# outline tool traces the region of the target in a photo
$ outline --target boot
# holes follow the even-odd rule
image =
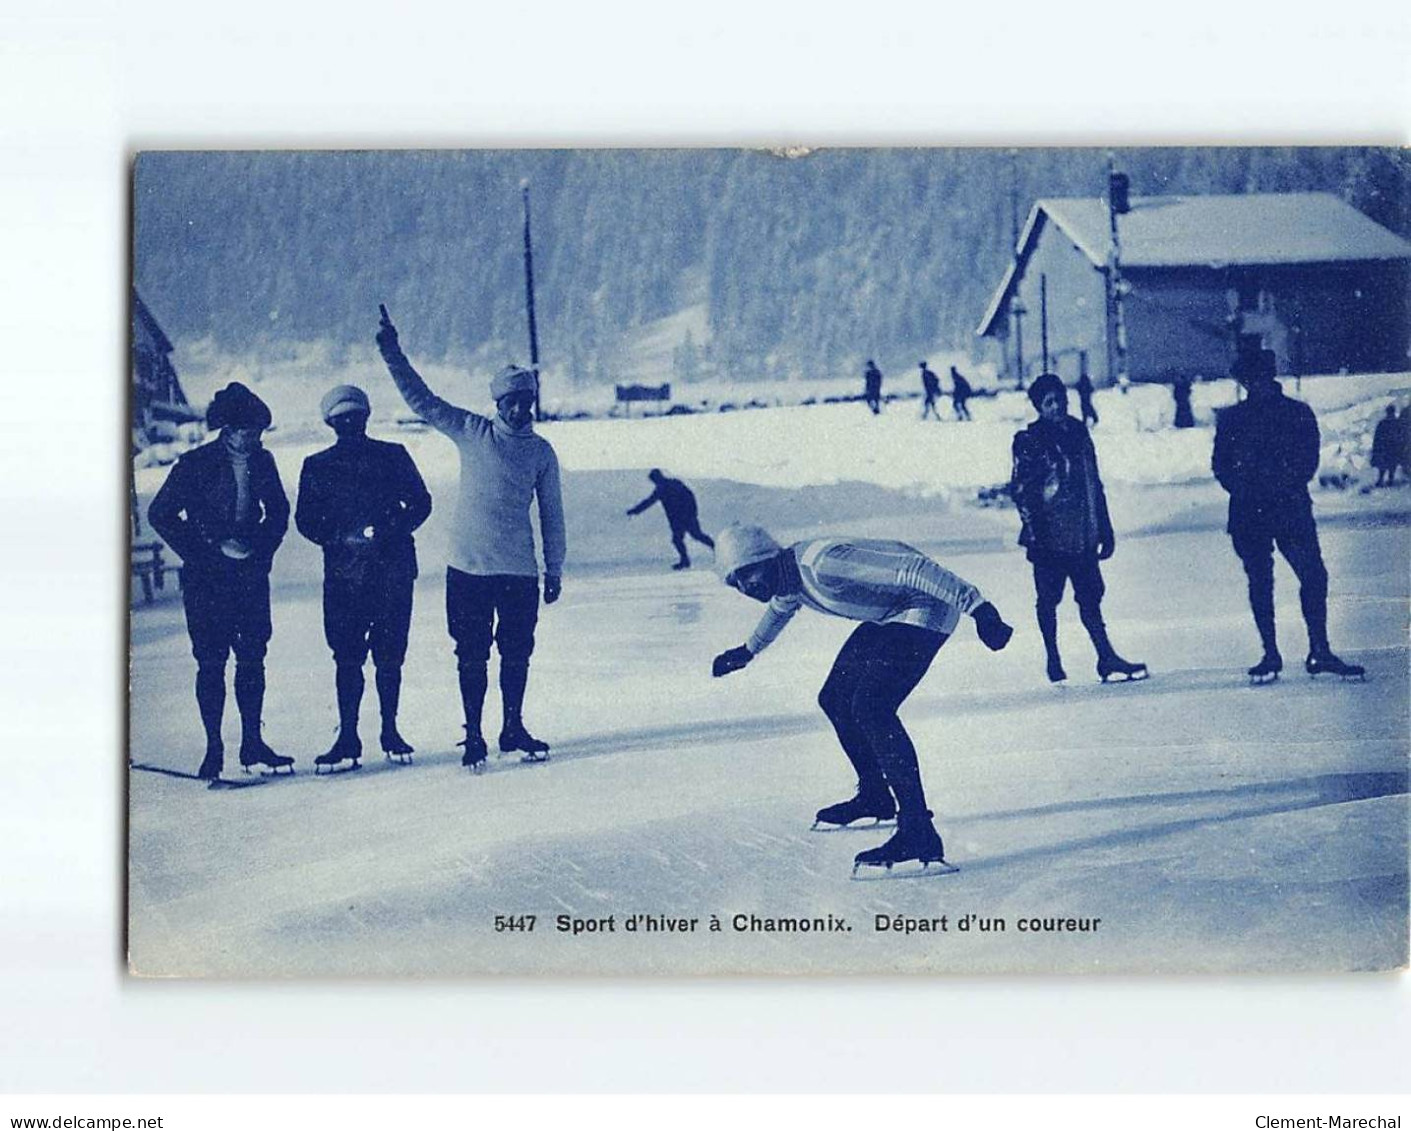
[[[934,814],[928,809],[914,815],[901,814],[898,819],[897,832],[881,846],[858,853],[855,858],[854,871],[861,867],[881,867],[889,869],[896,864],[915,860],[924,865],[935,863],[945,864],[943,843],[932,822]]]
[[[1058,683],[1066,681],[1067,677],[1066,673],[1061,663],[1059,656],[1055,653],[1048,656],[1047,663],[1047,678],[1052,683]]]
[[[377,669],[376,678],[381,714],[380,747],[389,760],[410,763],[414,749],[400,734],[396,724],[400,698],[401,672],[399,668]]]
[[[463,741],[457,744],[464,747],[464,753],[461,760],[461,766],[471,769],[472,773],[480,773],[484,771],[487,762],[488,752],[484,739],[478,734],[472,734],[467,729],[467,736]]]
[[[1365,668],[1360,665],[1346,663],[1329,650],[1324,650],[1310,653],[1305,662],[1305,669],[1311,678],[1323,674],[1331,674],[1339,676],[1345,680],[1352,679],[1365,680]]]
[[[522,706],[527,683],[528,661],[505,662],[501,660],[500,683],[503,705],[503,724],[498,743],[500,752],[521,751],[524,756],[521,761],[534,762],[546,760],[550,745],[532,736],[525,727],[522,720]]]
[[[239,756],[241,764],[248,774],[254,767],[263,766],[276,773],[284,769],[292,773],[293,758],[275,752],[265,744],[262,738],[257,734],[253,736],[246,736],[242,741]]]
[[[1266,650],[1260,661],[1248,670],[1248,675],[1252,684],[1260,684],[1272,682],[1277,680],[1282,669],[1283,663],[1281,655],[1276,648],[1271,650]]]
[[[1110,651],[1099,658],[1097,664],[1097,673],[1101,682],[1129,682],[1145,680],[1149,674],[1146,664],[1141,662],[1131,662],[1124,659],[1114,651]]]
[[[204,758],[197,773],[198,777],[205,780],[213,780],[219,778],[223,770],[224,747],[220,739],[213,740],[208,739],[207,746]]]
[[[332,747],[325,753],[315,759],[316,773],[331,771],[345,762],[351,763],[345,769],[354,770],[359,769],[362,752],[361,742],[355,731],[341,729]]]
[[[883,782],[870,785],[860,783],[856,795],[848,800],[822,808],[817,812],[813,828],[817,829],[822,825],[829,825],[841,828],[849,826],[854,822],[871,818],[875,824],[892,820],[896,815],[896,805],[889,788]]]

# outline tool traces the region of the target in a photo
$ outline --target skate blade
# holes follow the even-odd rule
[[[872,818],[870,823],[863,823],[856,821],[849,824],[833,824],[816,820],[811,827],[810,831],[822,832],[826,833],[853,830],[858,831],[869,831],[877,828],[888,827],[895,827],[896,822],[895,818],[882,819]]]
[[[385,752],[386,762],[397,765],[413,765],[412,753],[401,754],[389,751]]]
[[[1249,679],[1250,686],[1262,686],[1277,682],[1280,678],[1278,673],[1270,673],[1272,674],[1261,676],[1250,676]]]
[[[481,775],[485,773],[487,769],[487,761],[483,760],[465,767],[474,775]]]
[[[525,752],[519,760],[521,764],[539,764],[549,762],[549,756],[548,752]]]
[[[851,878],[856,881],[865,882],[891,880],[918,879],[953,874],[960,870],[958,866],[944,860],[924,862],[913,860],[890,865],[855,862]]]
[[[362,769],[360,761],[355,761],[348,765],[332,765],[316,766],[315,771],[317,776],[330,776],[347,773]]]
[[[1110,673],[1099,677],[1102,684],[1116,684],[1146,681],[1149,677],[1149,671],[1144,668],[1135,673]]]

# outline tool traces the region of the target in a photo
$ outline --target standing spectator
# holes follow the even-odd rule
[[[1403,405],[1398,416],[1397,445],[1398,462],[1404,477],[1411,477],[1411,405]]]
[[[970,421],[972,418],[967,406],[969,400],[973,394],[973,389],[968,381],[958,370],[955,366],[950,366],[950,372],[952,383],[952,394],[953,409],[957,419]]]
[[[1115,539],[1092,441],[1084,424],[1068,414],[1067,390],[1057,376],[1048,372],[1035,379],[1027,393],[1039,417],[1014,437],[1011,492],[1023,523],[1019,540],[1032,564],[1036,595],[1036,612],[1047,655],[1047,676],[1052,683],[1066,680],[1057,641],[1057,610],[1070,580],[1081,619],[1097,655],[1097,674],[1103,682],[1141,680],[1148,676],[1147,665],[1123,660],[1110,643],[1100,608],[1105,589],[1099,563],[1113,556]]]
[[[875,415],[880,413],[882,379],[882,374],[872,359],[867,360],[864,375],[864,398],[871,412]]]
[[[1364,668],[1344,662],[1330,650],[1327,633],[1327,573],[1321,553],[1307,485],[1316,473],[1320,456],[1319,428],[1310,406],[1284,395],[1275,377],[1275,355],[1265,349],[1235,365],[1233,375],[1247,389],[1246,399],[1218,413],[1212,461],[1214,475],[1230,496],[1227,530],[1247,576],[1251,609],[1264,650],[1263,658],[1247,672],[1253,682],[1276,680],[1282,668],[1275,626],[1273,551],[1276,545],[1299,579],[1301,605],[1310,644],[1305,669],[1311,676],[1325,673],[1361,678]]]
[[[1096,426],[1100,419],[1093,403],[1094,387],[1091,378],[1084,364],[1075,387],[1079,397],[1082,423],[1086,426]]]
[[[1401,442],[1401,424],[1394,405],[1388,405],[1383,418],[1376,424],[1370,458],[1371,465],[1378,471],[1375,487],[1390,486],[1394,484],[1397,468],[1402,459]]]
[[[498,410],[493,420],[453,405],[433,394],[402,352],[395,328],[384,305],[376,341],[395,383],[410,409],[457,445],[460,461],[459,491],[450,533],[451,545],[446,587],[448,630],[455,642],[466,735],[462,764],[478,772],[488,757],[481,727],[492,639],[499,648],[503,722],[498,744],[502,752],[521,750],[526,761],[545,760],[550,746],[530,734],[523,723],[523,709],[539,605],[539,569],[529,511],[531,500],[537,499],[544,565],[543,600],[548,606],[559,600],[566,544],[558,462],[551,444],[534,433],[532,416],[536,382],[533,371],[510,365],[489,383]]]
[[[1178,429],[1187,429],[1195,426],[1191,402],[1192,378],[1183,372],[1173,376],[1172,386],[1174,405],[1174,427]]]
[[[370,651],[374,662],[381,717],[380,746],[389,759],[408,760],[413,751],[397,727],[403,661],[407,649],[417,565],[413,534],[431,513],[431,496],[405,447],[372,439],[365,435],[371,407],[366,393],[356,386],[340,385],[326,393],[319,408],[323,419],[338,437],[334,445],[307,458],[302,468],[295,519],[300,534],[322,548],[324,564],[323,605],[325,637],[334,657],[339,729],[333,748],[315,759],[316,767],[335,767],[346,761],[356,767],[363,751],[357,727],[364,686],[363,667]]]
[[[940,383],[937,375],[929,369],[927,361],[921,360],[920,365],[921,377],[923,388],[924,401],[921,419],[926,419],[928,415],[937,421],[941,420],[937,407],[937,401],[941,393]]]
[[[658,469],[651,469],[648,477],[654,484],[654,492],[625,512],[630,517],[641,513],[654,504],[660,502],[668,520],[672,542],[678,554],[678,561],[672,566],[674,570],[689,569],[691,564],[685,545],[686,535],[714,550],[714,541],[700,530],[697,502],[693,492],[682,481],[668,477]]]
[[[293,758],[273,752],[261,738],[262,713],[266,684],[264,660],[272,631],[269,575],[273,558],[287,531],[289,508],[273,456],[262,446],[262,434],[273,422],[268,406],[243,384],[234,381],[214,395],[207,414],[208,427],[219,432],[218,438],[181,456],[153,500],[147,514],[153,530],[183,559],[182,588],[187,627],[197,667],[195,694],[206,737],[206,750],[197,775],[214,780],[223,772],[222,722],[226,695],[225,669],[232,650],[236,660],[234,687],[242,728],[239,760],[247,772],[259,765],[274,771],[292,768]]]
[[[855,797],[818,811],[814,825],[846,826],[857,820],[897,820],[896,833],[881,846],[856,854],[854,866],[890,867],[902,862],[944,863],[944,850],[924,793],[914,745],[896,712],[927,672],[937,653],[966,613],[973,618],[981,640],[995,652],[1006,646],[1013,631],[976,587],[900,541],[819,537],[782,548],[763,528],[734,524],[720,534],[716,566],[728,586],[769,607],[746,643],[716,656],[711,671],[717,678],[745,667],[781,633],[800,607],[861,622],[842,647],[818,697],[859,780]]]

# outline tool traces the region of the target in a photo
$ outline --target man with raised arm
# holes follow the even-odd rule
[[[918,684],[964,614],[973,617],[982,643],[995,652],[1005,647],[1013,631],[976,587],[905,543],[870,539],[814,538],[784,548],[759,526],[731,525],[717,536],[716,567],[728,586],[769,607],[746,643],[716,656],[711,671],[717,678],[745,667],[775,639],[801,607],[861,622],[843,646],[817,698],[859,780],[855,797],[818,811],[814,825],[846,826],[858,820],[897,820],[896,834],[883,844],[855,855],[855,868],[914,862],[945,865],[943,843],[934,826],[921,781],[915,747],[897,715],[901,704]]]
[[[542,543],[544,604],[558,601],[566,546],[558,460],[550,444],[534,432],[532,419],[536,378],[532,371],[510,364],[489,383],[497,412],[492,419],[450,404],[433,393],[402,352],[395,328],[384,305],[376,341],[393,379],[409,408],[456,445],[460,459],[459,487],[451,529],[446,591],[448,630],[454,640],[466,734],[462,764],[478,772],[485,764],[487,749],[481,731],[481,716],[488,683],[488,664],[492,640],[499,646],[503,723],[498,742],[501,752],[521,751],[526,762],[546,759],[549,745],[529,733],[523,721],[523,706],[538,614],[540,572],[530,517],[530,502],[537,500]]]

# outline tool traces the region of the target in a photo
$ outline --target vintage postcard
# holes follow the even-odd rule
[[[1387,971],[1407,964],[1411,530],[1411,157],[1395,148],[1222,148],[241,152],[141,152],[133,162],[128,956],[135,975],[187,977]]]

